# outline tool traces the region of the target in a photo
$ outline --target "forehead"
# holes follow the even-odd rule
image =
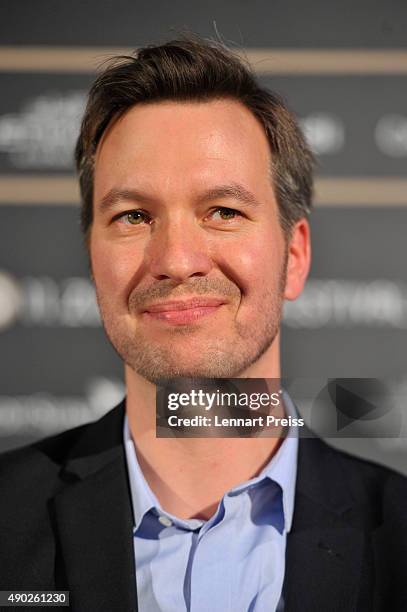
[[[155,189],[162,187],[189,187],[202,183],[207,185],[208,181],[242,180],[257,185],[258,189],[270,187],[270,150],[264,129],[258,120],[245,106],[234,100],[223,99],[206,102],[163,102],[144,104],[133,107],[107,129],[97,149],[95,164],[95,195],[117,183],[116,187],[124,187],[135,181],[146,181]]]

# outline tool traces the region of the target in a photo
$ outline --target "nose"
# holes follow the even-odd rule
[[[145,253],[150,273],[158,280],[171,279],[180,283],[193,276],[206,276],[214,266],[210,254],[208,240],[204,231],[194,219],[186,220],[186,214],[175,219],[169,220],[153,230]]]

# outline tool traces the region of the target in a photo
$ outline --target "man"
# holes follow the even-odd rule
[[[100,309],[106,333],[125,364],[126,400],[100,420],[4,456],[0,464],[1,511],[0,585],[2,589],[69,589],[74,612],[159,611],[336,611],[407,610],[407,597],[403,569],[406,546],[406,483],[402,477],[386,469],[335,451],[316,438],[298,440],[298,436],[239,438],[156,438],[155,384],[185,379],[280,378],[279,331],[283,301],[299,297],[310,266],[310,237],[307,219],[311,204],[312,158],[294,119],[279,98],[259,86],[248,68],[223,46],[191,38],[140,50],[134,57],[120,58],[99,76],[90,93],[76,153],[83,202],[82,219]],[[285,395],[285,410],[296,411]]]

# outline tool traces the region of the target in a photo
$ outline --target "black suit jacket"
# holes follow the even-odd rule
[[[132,533],[133,520],[122,436],[124,403],[96,422],[77,428],[22,449],[3,454],[0,459],[0,590],[57,589],[70,591],[73,612],[126,612],[137,611]],[[392,471],[334,450],[319,439],[300,439],[295,508],[292,529],[287,539],[286,570],[283,592],[286,612],[407,612],[406,562],[407,542],[407,492],[406,479]]]

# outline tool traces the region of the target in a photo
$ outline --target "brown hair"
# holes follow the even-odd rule
[[[220,98],[230,98],[239,101],[248,108],[264,127],[272,155],[271,175],[279,208],[280,219],[283,230],[288,234],[294,223],[311,211],[313,158],[295,118],[278,95],[260,86],[248,64],[235,53],[220,43],[204,40],[192,34],[158,46],[148,46],[137,51],[133,55],[114,58],[98,77],[91,88],[75,152],[75,157],[79,178],[82,202],[81,217],[82,229],[87,237],[93,218],[93,188],[94,158],[97,146],[108,124],[137,104],[155,102],[163,100],[188,101],[208,101]]]

